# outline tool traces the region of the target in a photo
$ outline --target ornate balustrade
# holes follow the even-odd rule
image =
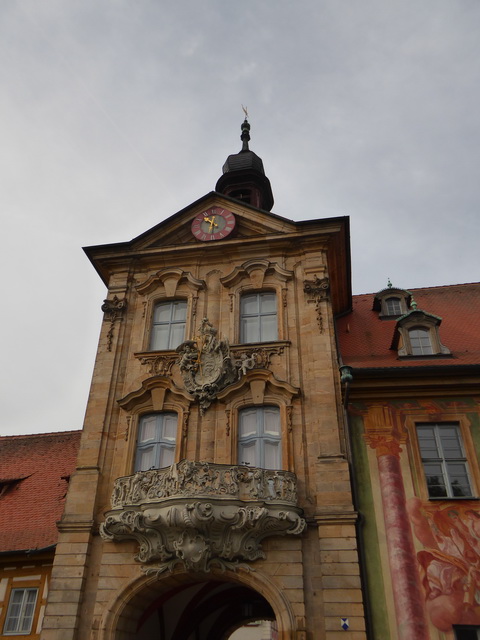
[[[184,460],[167,468],[144,471],[116,480],[112,495],[112,509],[106,515],[106,520],[100,527],[101,536],[107,540],[135,539],[141,544],[136,559],[143,563],[159,563],[146,571],[160,573],[180,563],[189,570],[206,571],[214,564],[223,568],[234,568],[244,561],[253,561],[264,556],[260,543],[265,537],[275,535],[300,534],[306,525],[297,506],[296,477],[292,472],[197,462]]]

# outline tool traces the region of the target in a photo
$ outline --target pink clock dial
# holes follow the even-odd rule
[[[206,242],[223,239],[230,235],[235,228],[236,222],[234,214],[232,212],[220,207],[212,207],[199,214],[193,219],[191,227],[192,233],[198,240]]]

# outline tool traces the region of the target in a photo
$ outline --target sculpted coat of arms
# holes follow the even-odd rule
[[[188,340],[182,343],[176,350],[179,354],[178,364],[187,391],[192,394],[199,403],[202,416],[220,391],[237,380],[241,372],[246,373],[242,369],[254,367],[254,358],[250,366],[244,362],[237,364],[230,353],[230,347],[227,339],[218,339],[216,330],[207,318],[203,318],[199,328],[199,335],[196,340]]]

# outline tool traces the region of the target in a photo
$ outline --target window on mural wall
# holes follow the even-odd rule
[[[264,342],[277,340],[278,331],[277,328],[277,311],[276,294],[273,292],[261,292],[242,296],[241,301],[240,336],[241,343]]]
[[[154,468],[161,468],[169,466],[174,462],[178,418],[176,413],[170,412],[164,412],[162,413],[148,414],[140,418],[138,431],[137,446],[135,465],[135,471],[142,471]]]
[[[26,635],[30,634],[32,626],[38,592],[37,588],[23,588],[21,589],[12,589],[3,631],[4,635]]]
[[[156,304],[154,309],[150,341],[150,350],[163,350],[174,349],[184,341],[185,335],[187,304],[186,300],[174,300]]]
[[[279,408],[274,406],[250,407],[239,412],[238,445],[238,464],[269,469],[281,469],[281,437],[280,414]]]
[[[417,435],[429,496],[429,497],[436,498],[472,497],[472,491],[467,462],[459,425],[455,423],[417,424]]]
[[[480,627],[476,626],[454,626],[455,640],[480,640]]]

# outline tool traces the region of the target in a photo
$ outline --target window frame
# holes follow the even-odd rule
[[[434,350],[434,346],[432,343],[432,337],[430,328],[425,327],[421,325],[415,325],[407,329],[409,343],[410,345],[410,354],[413,356],[419,356],[421,357],[435,355]],[[420,335],[412,336],[413,332],[420,333],[424,335]],[[411,340],[413,336],[414,340]]]
[[[424,492],[427,500],[469,500],[477,498],[476,491],[475,474],[470,461],[475,459],[471,457],[471,443],[467,442],[465,436],[465,430],[458,420],[447,419],[434,421],[416,420],[414,423],[416,447],[418,454],[418,458],[422,472]],[[464,496],[454,495],[453,483],[450,479],[450,474],[448,468],[448,463],[455,464],[460,464],[464,465],[465,475],[467,479],[470,491],[470,495]],[[430,494],[426,469],[426,464],[440,464],[442,471],[442,478],[446,491],[447,495],[443,496],[435,496]],[[444,454],[443,449],[444,446],[441,440],[440,429],[443,427],[448,428],[455,427],[462,456],[449,458]],[[420,442],[419,429],[428,428],[434,428],[435,436],[435,442],[437,449],[442,455],[437,457],[423,457]]]
[[[274,342],[279,342],[280,317],[279,310],[279,299],[278,292],[274,289],[266,289],[259,291],[248,290],[240,292],[239,303],[239,344],[252,344]],[[260,339],[246,342],[245,338],[244,323],[244,318],[258,318],[258,324],[256,330]],[[275,316],[275,338],[263,339],[262,332],[262,319]],[[260,300],[262,295],[274,295],[275,312],[266,312],[262,313]],[[243,305],[245,300],[249,297],[255,297],[257,298],[257,305],[258,313],[249,314],[243,312]]]
[[[480,626],[476,625],[455,625],[454,623],[453,628],[455,640],[465,640],[465,633],[457,633],[459,632],[468,631],[472,631],[476,632],[476,640],[480,640]]]
[[[40,591],[40,585],[22,584],[22,586],[17,586],[11,583],[8,598],[5,599],[6,609],[2,627],[2,634],[5,636],[30,636],[38,617],[38,610]],[[14,594],[19,591],[23,591],[25,596],[27,592],[35,591],[35,598],[32,609],[28,631],[23,629],[19,630],[19,626],[25,619],[25,609],[28,603],[25,602],[23,596],[22,598],[20,614],[18,618],[16,629],[12,631],[7,630],[7,626],[11,617],[11,611],[14,605],[13,600]]]
[[[237,444],[237,464],[240,466],[250,466],[250,464],[241,459],[240,450],[242,443],[247,444],[254,443],[254,452],[256,460],[259,464],[252,465],[252,467],[273,470],[281,470],[284,468],[283,459],[282,416],[280,406],[273,404],[266,404],[262,405],[251,405],[242,407],[238,411]],[[243,437],[240,435],[242,424],[242,415],[252,411],[256,411],[256,434]],[[276,445],[277,454],[279,465],[274,467],[270,467],[266,466],[265,445],[273,443]],[[265,432],[266,412],[275,409],[278,432],[278,436]]]
[[[404,312],[405,307],[405,303],[404,299],[397,295],[395,296],[391,296],[384,298],[383,303],[383,315],[388,317],[392,317],[392,316],[396,317],[401,316]],[[391,309],[389,303],[391,302],[395,302],[395,305],[398,306],[398,309]]]
[[[153,301],[149,326],[148,343],[148,351],[173,351],[186,340],[189,315],[189,301],[185,298],[180,297],[171,299],[158,299]],[[154,346],[155,326],[169,326],[167,347],[159,346]],[[155,317],[158,307],[170,305],[170,318],[168,322],[155,322]],[[183,303],[185,307],[183,320],[179,321],[172,320],[173,310],[174,303]],[[172,328],[183,323],[183,338],[179,343],[172,346],[172,336],[173,338]]]
[[[137,432],[133,460],[133,472],[144,471],[151,469],[165,468],[171,464],[178,461],[179,437],[179,427],[180,417],[178,411],[165,410],[159,411],[152,411],[143,414],[138,417]],[[156,417],[155,432],[155,438],[139,444],[139,439],[142,427],[142,421],[152,417]],[[164,428],[164,418],[167,416],[176,416],[176,421],[175,438],[172,446],[172,441],[159,432]],[[153,447],[155,464],[146,469],[141,469],[139,463],[139,453]],[[164,450],[173,450],[170,463],[163,466],[159,466],[161,455]]]

